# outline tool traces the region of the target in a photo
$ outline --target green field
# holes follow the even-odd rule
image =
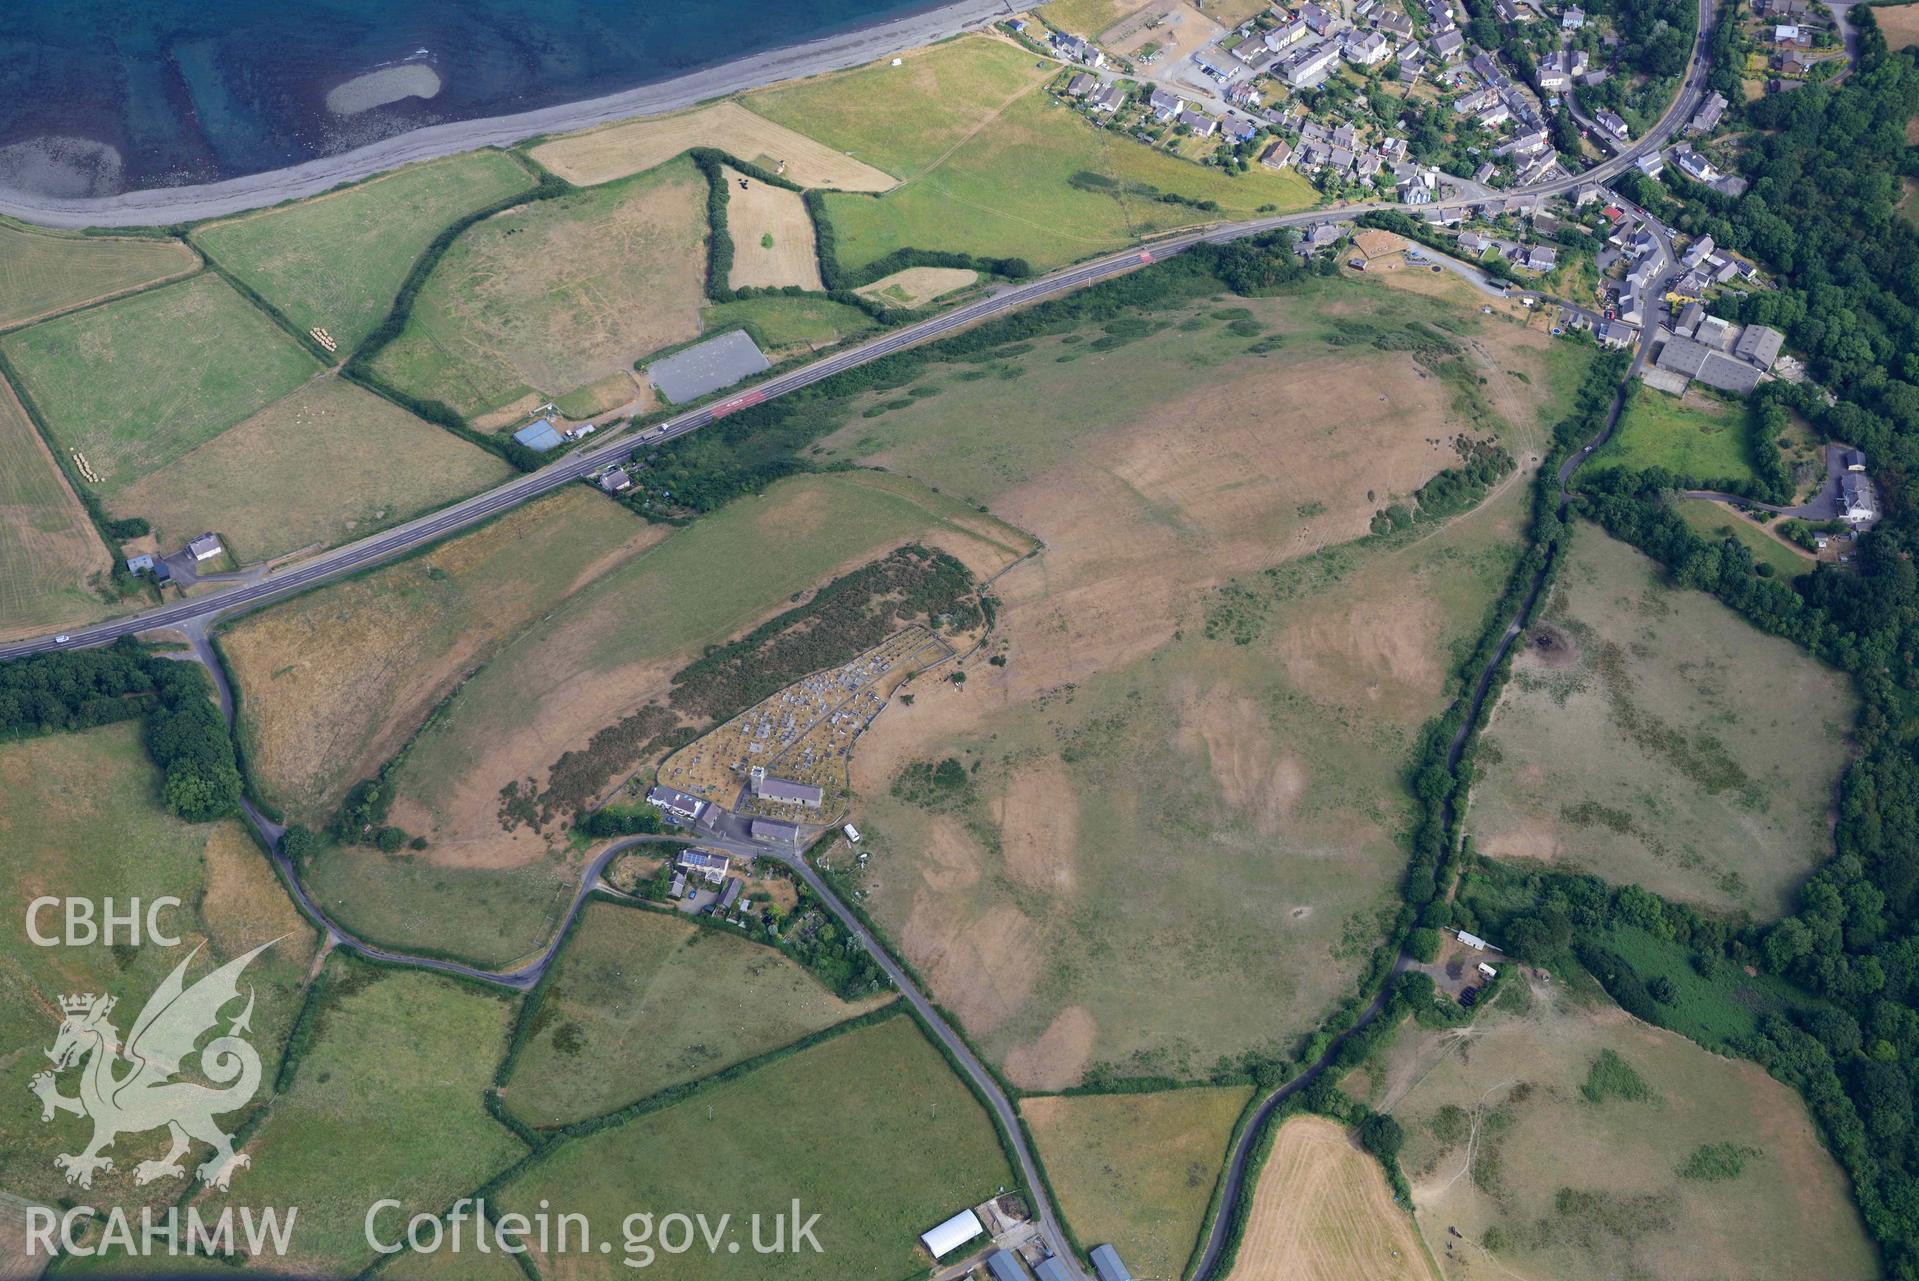
[[[1198,223],[1254,217],[1263,206],[1285,211],[1310,207],[1318,197],[1293,170],[1278,174],[1260,167],[1237,177],[1157,151],[1129,138],[1100,131],[1045,95],[1033,93],[1023,97],[913,180],[879,196],[833,193],[825,199],[843,267],[856,271],[897,249],[906,247],[1024,258],[1042,270],[1119,247],[1147,234]],[[1219,203],[1217,213],[1159,201],[1162,191]]]
[[[1051,70],[1035,68],[1033,55],[1009,42],[983,37],[968,37],[936,44],[906,56],[900,68],[881,61],[848,72],[817,77],[751,94],[742,100],[751,110],[905,180],[915,178],[1014,99],[1049,78]]]
[[[335,340],[344,359],[381,323],[414,263],[441,229],[467,214],[534,186],[532,175],[506,152],[484,150],[403,168],[331,193],[254,214],[201,225],[192,231],[192,240],[215,261],[262,296],[300,329],[323,328]]]
[[[1536,982],[1514,975],[1506,993],[1468,1029],[1428,1031],[1408,1023],[1390,1046],[1367,1101],[1398,1118],[1408,1134],[1401,1158],[1424,1235],[1452,1280],[1491,1275],[1548,1276],[1564,1281],[1715,1281],[1727,1277],[1873,1278],[1879,1267],[1841,1172],[1825,1149],[1798,1095],[1754,1064],[1715,1056],[1677,1035],[1634,1021],[1605,1001],[1596,1006],[1558,980]]]
[[[290,1089],[275,1098],[267,1121],[247,1145],[254,1164],[234,1178],[233,1195],[249,1204],[301,1207],[295,1252],[277,1267],[349,1276],[375,1258],[362,1233],[367,1210],[379,1199],[395,1198],[404,1206],[378,1221],[387,1240],[402,1235],[406,1218],[420,1211],[438,1212],[523,1154],[523,1145],[483,1110],[481,1096],[501,1052],[513,1009],[505,995],[414,970],[387,970],[337,955],[328,961],[316,1028]],[[221,1205],[227,1198],[209,1194],[202,1205]]]
[[[698,335],[704,276],[705,183],[690,161],[679,160],[630,179],[511,209],[464,231],[430,274],[401,335],[378,354],[374,367],[383,377],[420,399],[443,401],[468,416],[495,409],[534,391],[554,398],[632,367],[639,356]]]
[[[1149,1094],[1028,1097],[1020,1105],[1062,1213],[1082,1243],[1118,1242],[1129,1267],[1142,1276],[1179,1277],[1194,1247],[1221,1170],[1234,1124],[1251,1096],[1251,1087],[1189,1089]]]
[[[713,332],[740,325],[745,326],[765,351],[775,358],[782,352],[801,352],[829,345],[872,328],[870,319],[857,308],[823,298],[805,297],[746,298],[704,308],[702,315],[703,330]]]
[[[0,948],[0,980],[10,998],[0,1003],[0,1030],[15,1053],[16,1088],[0,1093],[0,1178],[12,1192],[49,1203],[73,1193],[51,1161],[56,1153],[79,1151],[88,1132],[85,1120],[64,1115],[47,1124],[26,1084],[59,1028],[58,996],[89,992],[118,998],[113,1024],[125,1036],[157,985],[197,946],[207,945],[186,971],[189,984],[223,961],[283,935],[290,935],[249,966],[244,981],[256,991],[251,1039],[270,1081],[300,1001],[299,986],[315,937],[293,910],[259,850],[234,823],[190,825],[169,815],[158,802],[158,774],[146,756],[138,721],[0,745],[0,889],[16,914]],[[185,906],[161,912],[159,922],[181,946],[33,946],[25,932],[25,905],[40,895],[146,901],[170,894]],[[170,1200],[185,1185],[166,1179],[135,1190],[135,1163],[164,1153],[165,1134],[128,1135],[114,1148],[115,1170],[96,1175],[91,1195],[106,1203],[133,1205]],[[60,933],[58,910],[39,920],[43,932]],[[64,1094],[74,1094],[77,1074],[69,1071],[59,1081]],[[245,1114],[224,1117],[230,1128]]]
[[[100,618],[110,609],[89,586],[90,580],[111,570],[111,561],[84,509],[73,495],[30,421],[7,387],[0,385],[0,630],[23,635]]]
[[[581,1279],[631,1275],[615,1227],[635,1209],[704,1211],[709,1223],[729,1213],[739,1253],[697,1251],[657,1261],[676,1278],[801,1281],[831,1277],[907,1277],[927,1268],[917,1234],[1010,1185],[1011,1177],[989,1117],[910,1018],[900,1016],[854,1031],[697,1094],[676,1106],[565,1144],[510,1183],[497,1199],[502,1209],[531,1212],[541,1199],[587,1215],[601,1239],[613,1238],[613,1253],[573,1252],[560,1261],[566,1275]],[[750,1251],[750,1215],[762,1214],[762,1240],[771,1243],[771,1217],[787,1213],[797,1198],[803,1220],[816,1213],[819,1250],[767,1256]]]
[[[503,460],[339,377],[314,380],[220,435],[136,480],[113,497],[113,514],[147,518],[162,547],[173,547],[207,529],[218,530],[229,550],[242,562],[259,562],[303,548],[332,545],[366,535],[464,497],[516,474]]]
[[[588,908],[575,930],[540,1007],[536,1031],[520,1053],[506,1096],[515,1115],[535,1126],[566,1124],[617,1108],[670,1086],[697,1079],[779,1047],[871,1008],[875,1001],[852,1005],[837,999],[799,966],[768,947],[697,925],[682,917],[601,902]]]
[[[1674,508],[1696,533],[1716,543],[1728,536],[1728,532],[1752,553],[1755,562],[1771,566],[1776,576],[1788,579],[1813,571],[1816,563],[1812,557],[1784,544],[1770,533],[1719,504],[1702,499],[1677,501]]]
[[[0,219],[0,329],[196,269],[199,258],[186,246],[175,240],[128,237],[94,237],[32,228],[9,219]]]
[[[0,346],[62,449],[80,449],[109,495],[184,454],[279,399],[320,370],[316,362],[260,312],[215,275],[204,275],[6,335]]]
[[[1582,526],[1533,637],[1484,735],[1469,822],[1480,853],[1586,871],[1713,910],[1776,916],[1790,907],[1801,880],[1830,850],[1828,823],[1857,705],[1848,681],[1783,640],[1763,635],[1710,596],[1668,586],[1658,565],[1594,527]]]
[[[1754,481],[1747,441],[1748,431],[1744,404],[1691,389],[1681,398],[1639,386],[1613,438],[1590,459],[1594,467],[1619,466],[1635,470],[1659,466],[1688,481],[1719,489],[1722,481],[1742,485]]]

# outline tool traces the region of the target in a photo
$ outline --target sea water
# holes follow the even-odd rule
[[[48,0],[0,0],[0,187],[73,197],[198,182],[262,172],[360,146],[422,125],[510,113],[617,92],[751,55],[927,9],[930,0],[390,0]]]

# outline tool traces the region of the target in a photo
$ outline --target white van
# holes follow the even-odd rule
[[[850,823],[843,825],[842,830],[850,844],[857,844],[862,840],[861,835],[855,826]]]

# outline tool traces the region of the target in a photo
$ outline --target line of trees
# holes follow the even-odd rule
[[[144,746],[162,772],[161,799],[168,809],[192,823],[209,821],[238,813],[243,786],[229,730],[212,697],[212,685],[198,664],[175,661],[152,654],[127,637],[108,648],[35,655],[0,666],[0,735],[16,736],[73,731],[135,718],[145,718]]]

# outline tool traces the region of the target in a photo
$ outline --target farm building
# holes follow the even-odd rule
[[[920,1239],[929,1253],[936,1260],[983,1234],[984,1228],[974,1211],[970,1208],[964,1210],[922,1234]]]
[[[732,908],[740,893],[742,882],[736,879],[727,880],[715,909],[716,913],[723,914]]]
[[[1035,1265],[1033,1269],[1037,1281],[1071,1281],[1071,1276],[1062,1260],[1057,1256],[1049,1256]]]
[[[1479,950],[1487,950],[1491,947],[1487,941],[1473,934],[1462,929],[1457,932],[1457,936],[1462,945]]]
[[[799,834],[799,828],[794,824],[773,820],[755,818],[750,821],[749,830],[753,839],[791,843],[796,840]]]
[[[648,791],[647,801],[671,816],[690,823],[698,820],[708,807],[708,802],[665,786],[656,786]]]
[[[1131,1275],[1111,1244],[1103,1244],[1093,1248],[1089,1257],[1099,1281],[1132,1281]]]
[[[516,431],[512,436],[515,442],[538,452],[547,452],[563,443],[563,438],[550,419],[542,418]]]
[[[993,1281],[1027,1281],[1027,1274],[1015,1255],[1004,1249],[999,1249],[990,1254],[985,1261],[988,1273]]]
[[[756,797],[781,803],[798,804],[811,808],[819,808],[824,794],[820,787],[768,775],[763,767],[755,766],[750,772],[750,788]]]
[[[153,571],[157,562],[152,554],[140,554],[126,560],[126,567],[128,572],[134,574]]]
[[[213,532],[207,532],[189,541],[186,549],[196,563],[200,563],[217,558],[223,553],[224,549],[220,540]]]

